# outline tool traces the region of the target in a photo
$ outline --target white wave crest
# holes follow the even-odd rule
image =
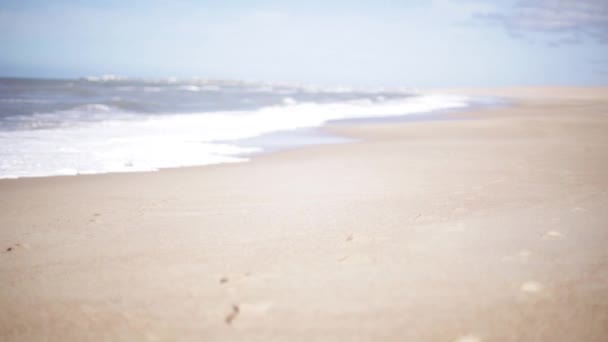
[[[238,141],[272,132],[321,126],[331,120],[398,116],[451,108],[467,107],[468,99],[464,97],[435,95],[427,95],[394,100],[373,101],[369,99],[328,104],[308,103],[298,103],[288,97],[283,100],[284,104],[262,108],[257,110],[236,112],[220,112],[126,117],[112,113],[112,108],[99,104],[88,105],[72,111],[35,116],[33,121],[56,120],[63,119],[52,115],[99,115],[100,121],[88,121],[74,126],[44,127],[34,130],[0,131],[0,178],[56,175],[157,170],[163,168],[246,161],[245,154],[256,152],[260,148],[239,146]]]

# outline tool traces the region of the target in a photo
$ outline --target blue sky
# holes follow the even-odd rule
[[[199,77],[340,85],[431,87],[528,85],[608,85],[608,0],[473,0],[391,1],[387,0],[231,1],[66,1],[3,0],[0,4],[0,76],[73,77],[108,74],[136,77]]]

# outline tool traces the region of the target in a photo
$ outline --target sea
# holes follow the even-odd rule
[[[108,75],[76,79],[36,79],[0,78],[0,178],[13,178],[124,172],[152,171],[168,168],[248,161],[253,155],[275,149],[321,143],[341,142],[340,137],[327,137],[317,129],[328,123],[343,120],[400,118],[412,115],[427,115],[440,111],[467,108],[473,104],[472,99],[463,96],[420,93],[404,89],[367,89],[200,79],[134,79]]]

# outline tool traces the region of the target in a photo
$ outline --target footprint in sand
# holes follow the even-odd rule
[[[239,305],[233,303],[230,313],[226,316],[225,321],[228,325],[231,325],[234,320],[236,319],[240,312],[240,310]]]
[[[101,214],[99,213],[93,213],[93,217],[89,219],[89,223],[96,223],[101,221]]]
[[[534,281],[527,281],[523,283],[522,283],[520,287],[521,292],[532,293],[537,293],[542,291],[543,287],[541,283]]]
[[[252,303],[233,304],[229,313],[226,315],[225,320],[226,324],[231,325],[235,320],[239,316],[243,313],[246,313],[248,317],[258,316],[262,316],[266,314],[273,304],[272,302],[256,302]]]
[[[27,243],[18,243],[14,245],[7,247],[5,251],[6,253],[15,251],[17,249],[22,248],[26,250],[28,250],[30,249],[30,245]]]
[[[247,272],[243,273],[234,273],[229,275],[225,274],[226,275],[218,275],[219,277],[218,283],[223,285],[229,283],[233,284],[234,283],[238,283],[247,280],[247,279],[252,280],[260,280],[264,278],[272,277],[276,277],[273,275],[259,275],[255,278],[251,278],[252,274],[251,272]]]

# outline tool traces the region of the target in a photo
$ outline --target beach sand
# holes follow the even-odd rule
[[[511,106],[449,114],[445,120],[329,125],[327,131],[358,140],[354,143],[307,147],[258,156],[248,163],[165,170],[160,172],[9,180],[0,180],[0,340],[228,341],[608,341],[608,88],[520,88],[504,89],[443,91],[508,97]]]

